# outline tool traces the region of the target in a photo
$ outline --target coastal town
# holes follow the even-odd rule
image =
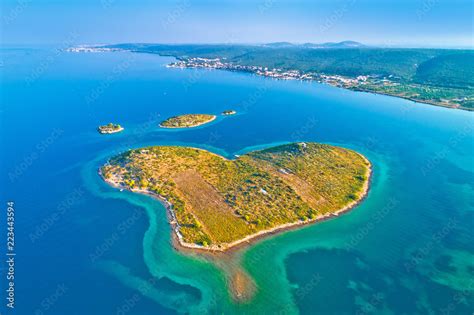
[[[352,78],[336,75],[328,75],[317,73],[303,73],[298,70],[286,70],[278,68],[271,68],[260,66],[253,66],[241,65],[225,62],[218,58],[211,59],[198,57],[194,57],[192,58],[184,58],[168,65],[166,67],[175,68],[200,68],[217,69],[252,73],[257,75],[262,76],[285,80],[307,80],[330,84],[335,86],[347,88],[355,87],[362,84],[366,84],[375,80],[388,84],[392,83],[390,80],[373,76],[363,76],[363,75]]]

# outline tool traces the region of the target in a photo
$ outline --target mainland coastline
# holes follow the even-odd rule
[[[410,73],[411,69],[404,69],[401,76],[399,66],[393,63],[394,58],[389,58],[376,64],[378,71],[374,71],[371,65],[363,65],[361,69],[354,72],[351,68],[344,70],[337,65],[331,65],[332,69],[307,70],[306,62],[282,62],[281,66],[262,58],[253,51],[254,46],[246,46],[251,56],[260,61],[252,63],[233,60],[238,54],[239,49],[231,50],[225,53],[220,53],[219,47],[207,47],[210,51],[199,55],[193,54],[189,55],[192,45],[170,52],[166,45],[156,46],[146,46],[134,44],[119,44],[115,45],[82,46],[67,48],[69,52],[80,52],[128,51],[134,53],[154,53],[164,56],[171,56],[177,59],[166,66],[172,68],[194,68],[215,69],[248,73],[280,80],[296,80],[317,82],[353,91],[390,96],[408,100],[417,103],[470,111],[474,110],[474,99],[472,85],[469,81],[458,77],[454,83],[442,79],[443,61],[444,57],[427,54],[418,66],[433,62],[440,65],[435,69],[436,78],[427,80],[423,74],[420,79]],[[372,49],[357,49],[358,55],[351,54],[352,49],[340,48],[331,51],[344,52],[340,58],[341,62],[349,61],[355,58],[362,58],[366,54],[370,56]],[[468,60],[472,57],[469,52],[463,51],[455,51],[448,57],[454,65],[459,59]],[[426,54],[427,50],[410,49],[405,49],[408,58]],[[301,53],[308,51],[305,47],[294,46],[294,52]],[[280,51],[274,48],[266,47],[269,54],[273,54]],[[324,55],[319,57],[331,64],[333,60]],[[290,59],[296,57],[284,49]],[[398,53],[394,48],[387,56]],[[388,52],[383,48],[377,48],[382,52]],[[391,68],[389,72],[385,71],[387,66]],[[435,55],[441,54],[439,50]],[[212,53],[215,49],[216,54]],[[346,56],[345,52],[349,52]]]

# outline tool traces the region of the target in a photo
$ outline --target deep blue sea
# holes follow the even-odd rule
[[[15,310],[6,309],[7,267],[4,263],[0,280],[2,314],[131,314],[417,314],[473,314],[474,307],[474,113],[437,107],[386,96],[354,92],[310,82],[282,81],[234,72],[165,68],[173,59],[154,55],[123,52],[103,53],[70,53],[49,47],[31,48],[3,47],[0,51],[0,175],[1,228],[0,255],[6,259],[6,201],[13,201],[15,212]],[[164,207],[150,198],[116,190],[103,183],[97,175],[97,169],[110,157],[131,148],[157,144],[189,145],[204,148],[228,157],[244,152],[291,141],[312,141],[335,144],[354,149],[367,156],[374,165],[374,173],[368,198],[351,212],[338,218],[268,238],[238,253],[234,261],[254,279],[257,289],[253,299],[245,303],[234,302],[228,292],[225,268],[202,257],[176,252],[170,244],[170,232]],[[238,114],[195,129],[173,131],[158,129],[158,123],[169,116],[186,113],[217,113],[234,108]],[[122,134],[101,135],[96,132],[97,126],[110,122],[119,123],[126,128]]]

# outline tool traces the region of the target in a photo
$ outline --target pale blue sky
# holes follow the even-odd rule
[[[53,0],[2,0],[2,43],[13,44],[29,44],[87,43],[153,42],[168,43],[255,43],[280,41],[303,42],[317,42],[354,40],[373,45],[424,47],[473,47],[473,1],[465,0],[278,0],[238,0],[176,0],[146,1],[134,0],[71,0],[67,1]]]

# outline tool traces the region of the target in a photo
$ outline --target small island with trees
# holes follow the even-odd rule
[[[228,116],[233,115],[235,115],[237,112],[234,110],[226,110],[222,112],[222,115]]]
[[[216,115],[204,114],[186,114],[183,115],[171,117],[160,123],[160,127],[165,128],[190,128],[200,126],[208,123],[216,119]]]
[[[100,126],[98,128],[98,132],[102,134],[111,134],[120,132],[124,130],[124,129],[120,124],[116,124],[110,123],[109,124]]]
[[[371,173],[371,164],[365,157],[355,151],[330,145],[313,143],[291,143],[245,154],[231,160],[205,150],[190,147],[172,146],[156,146],[130,150],[109,160],[99,171],[104,180],[115,187],[153,196],[162,202],[167,208],[176,246],[200,250],[223,251],[265,235],[335,216],[349,210],[360,202],[367,195]]]

